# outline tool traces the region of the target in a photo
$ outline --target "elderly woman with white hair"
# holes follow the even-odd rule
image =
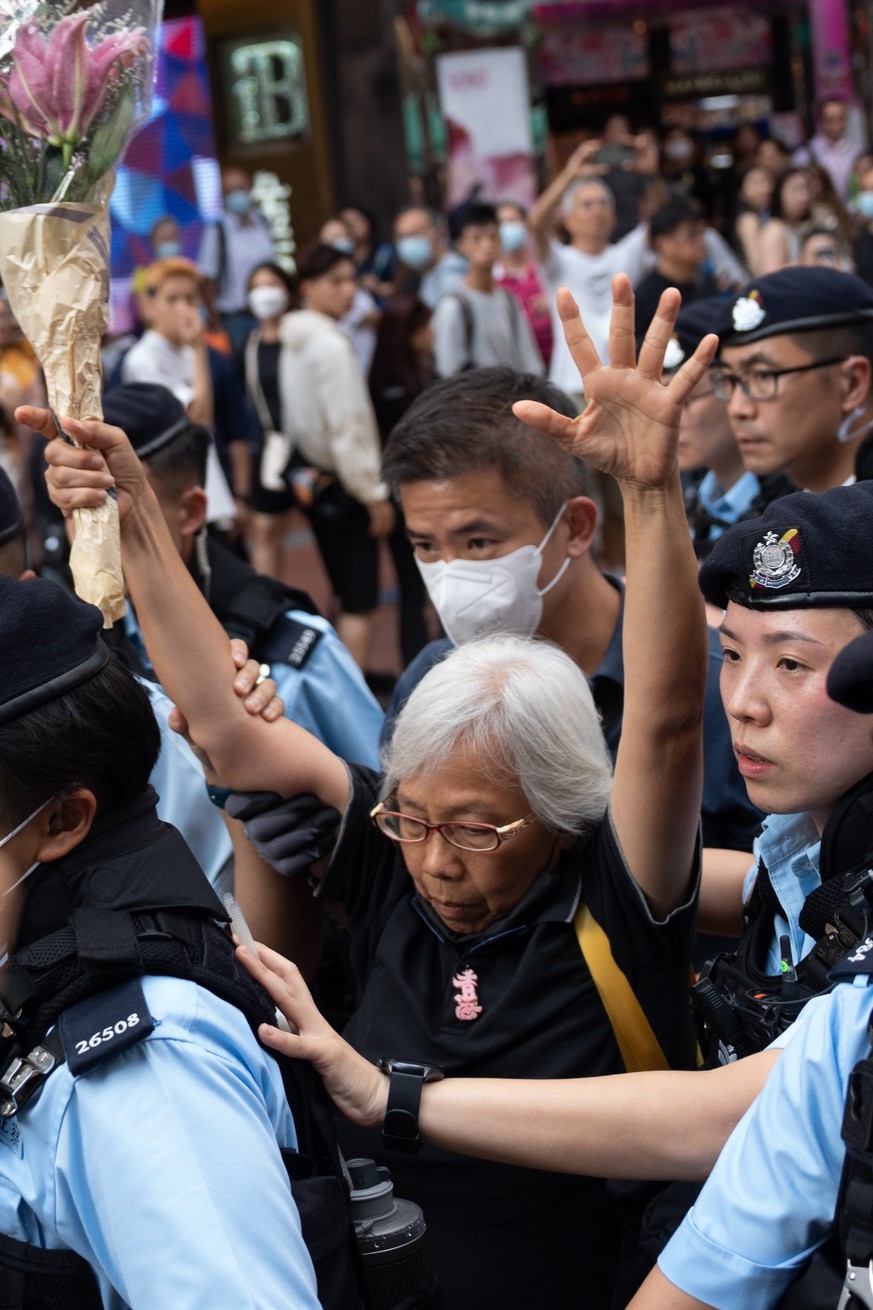
[[[382,777],[343,762],[285,718],[271,724],[244,714],[225,690],[226,642],[179,561],[129,443],[119,430],[70,420],[69,430],[93,450],[50,444],[52,495],[63,510],[100,501],[111,481],[118,495],[125,569],[143,632],[162,682],[188,720],[190,734],[224,787],[277,793],[266,815],[274,837],[290,823],[282,799],[309,791],[343,816],[320,893],[344,908],[359,987],[357,1008],[344,1034],[362,1053],[390,1070],[391,1092],[382,1138],[350,1128],[346,1151],[388,1161],[397,1191],[424,1207],[434,1264],[449,1310],[526,1307],[544,1299],[550,1307],[608,1307],[619,1262],[620,1221],[604,1181],[499,1165],[421,1145],[416,1112],[423,1083],[444,1073],[545,1078],[607,1074],[635,1066],[689,1065],[694,1058],[686,995],[696,893],[706,632],[676,461],[678,412],[709,362],[716,340],[708,337],[665,387],[660,382],[662,360],[678,307],[678,294],[666,292],[635,363],[632,291],[626,277],[617,277],[608,366],[601,364],[568,293],[559,297],[565,331],[590,401],[584,415],[572,420],[530,401],[516,404],[517,415],[617,479],[622,490],[627,527],[627,585],[624,626],[625,710],[614,780],[585,677],[567,655],[544,643],[503,636],[463,645],[426,676],[403,709]],[[31,411],[28,420],[50,434],[51,418]]]

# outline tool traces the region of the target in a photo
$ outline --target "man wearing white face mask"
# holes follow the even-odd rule
[[[624,604],[621,582],[603,573],[591,554],[597,510],[588,493],[588,470],[553,444],[546,445],[514,418],[510,406],[513,400],[535,399],[571,415],[573,403],[544,380],[502,368],[472,370],[436,384],[419,397],[392,433],[383,458],[383,475],[402,503],[409,536],[428,590],[449,639],[431,643],[401,676],[386,717],[383,744],[390,739],[396,715],[427,670],[454,644],[495,632],[543,636],[561,646],[588,676],[610,750],[615,756],[621,732],[625,695],[622,649]],[[705,845],[749,850],[760,816],[749,802],[733,756],[728,725],[717,690],[721,656],[715,634],[710,631],[709,670],[704,717],[704,788],[702,812]]]

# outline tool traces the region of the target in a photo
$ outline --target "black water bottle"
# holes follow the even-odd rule
[[[425,1221],[421,1209],[415,1202],[395,1197],[388,1169],[365,1157],[346,1161],[352,1183],[351,1202],[352,1217],[368,1290],[374,1310],[388,1310],[402,1302],[410,1306],[438,1306],[439,1295],[428,1252]]]

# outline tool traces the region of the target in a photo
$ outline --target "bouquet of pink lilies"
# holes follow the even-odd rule
[[[43,365],[50,404],[60,431],[63,417],[102,418],[100,344],[109,320],[109,200],[113,184],[113,167],[149,110],[154,69],[155,35],[164,0],[0,0],[0,275],[13,310]],[[76,536],[70,561],[78,594],[102,610],[106,627],[125,613],[117,506],[111,498],[100,509],[75,511]]]

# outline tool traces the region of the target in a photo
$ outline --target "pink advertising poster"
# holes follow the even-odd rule
[[[436,60],[440,108],[448,132],[448,206],[465,200],[478,185],[480,198],[493,201],[511,198],[528,207],[536,196],[536,181],[530,116],[528,80],[524,52],[517,48],[496,48],[440,55]]]

